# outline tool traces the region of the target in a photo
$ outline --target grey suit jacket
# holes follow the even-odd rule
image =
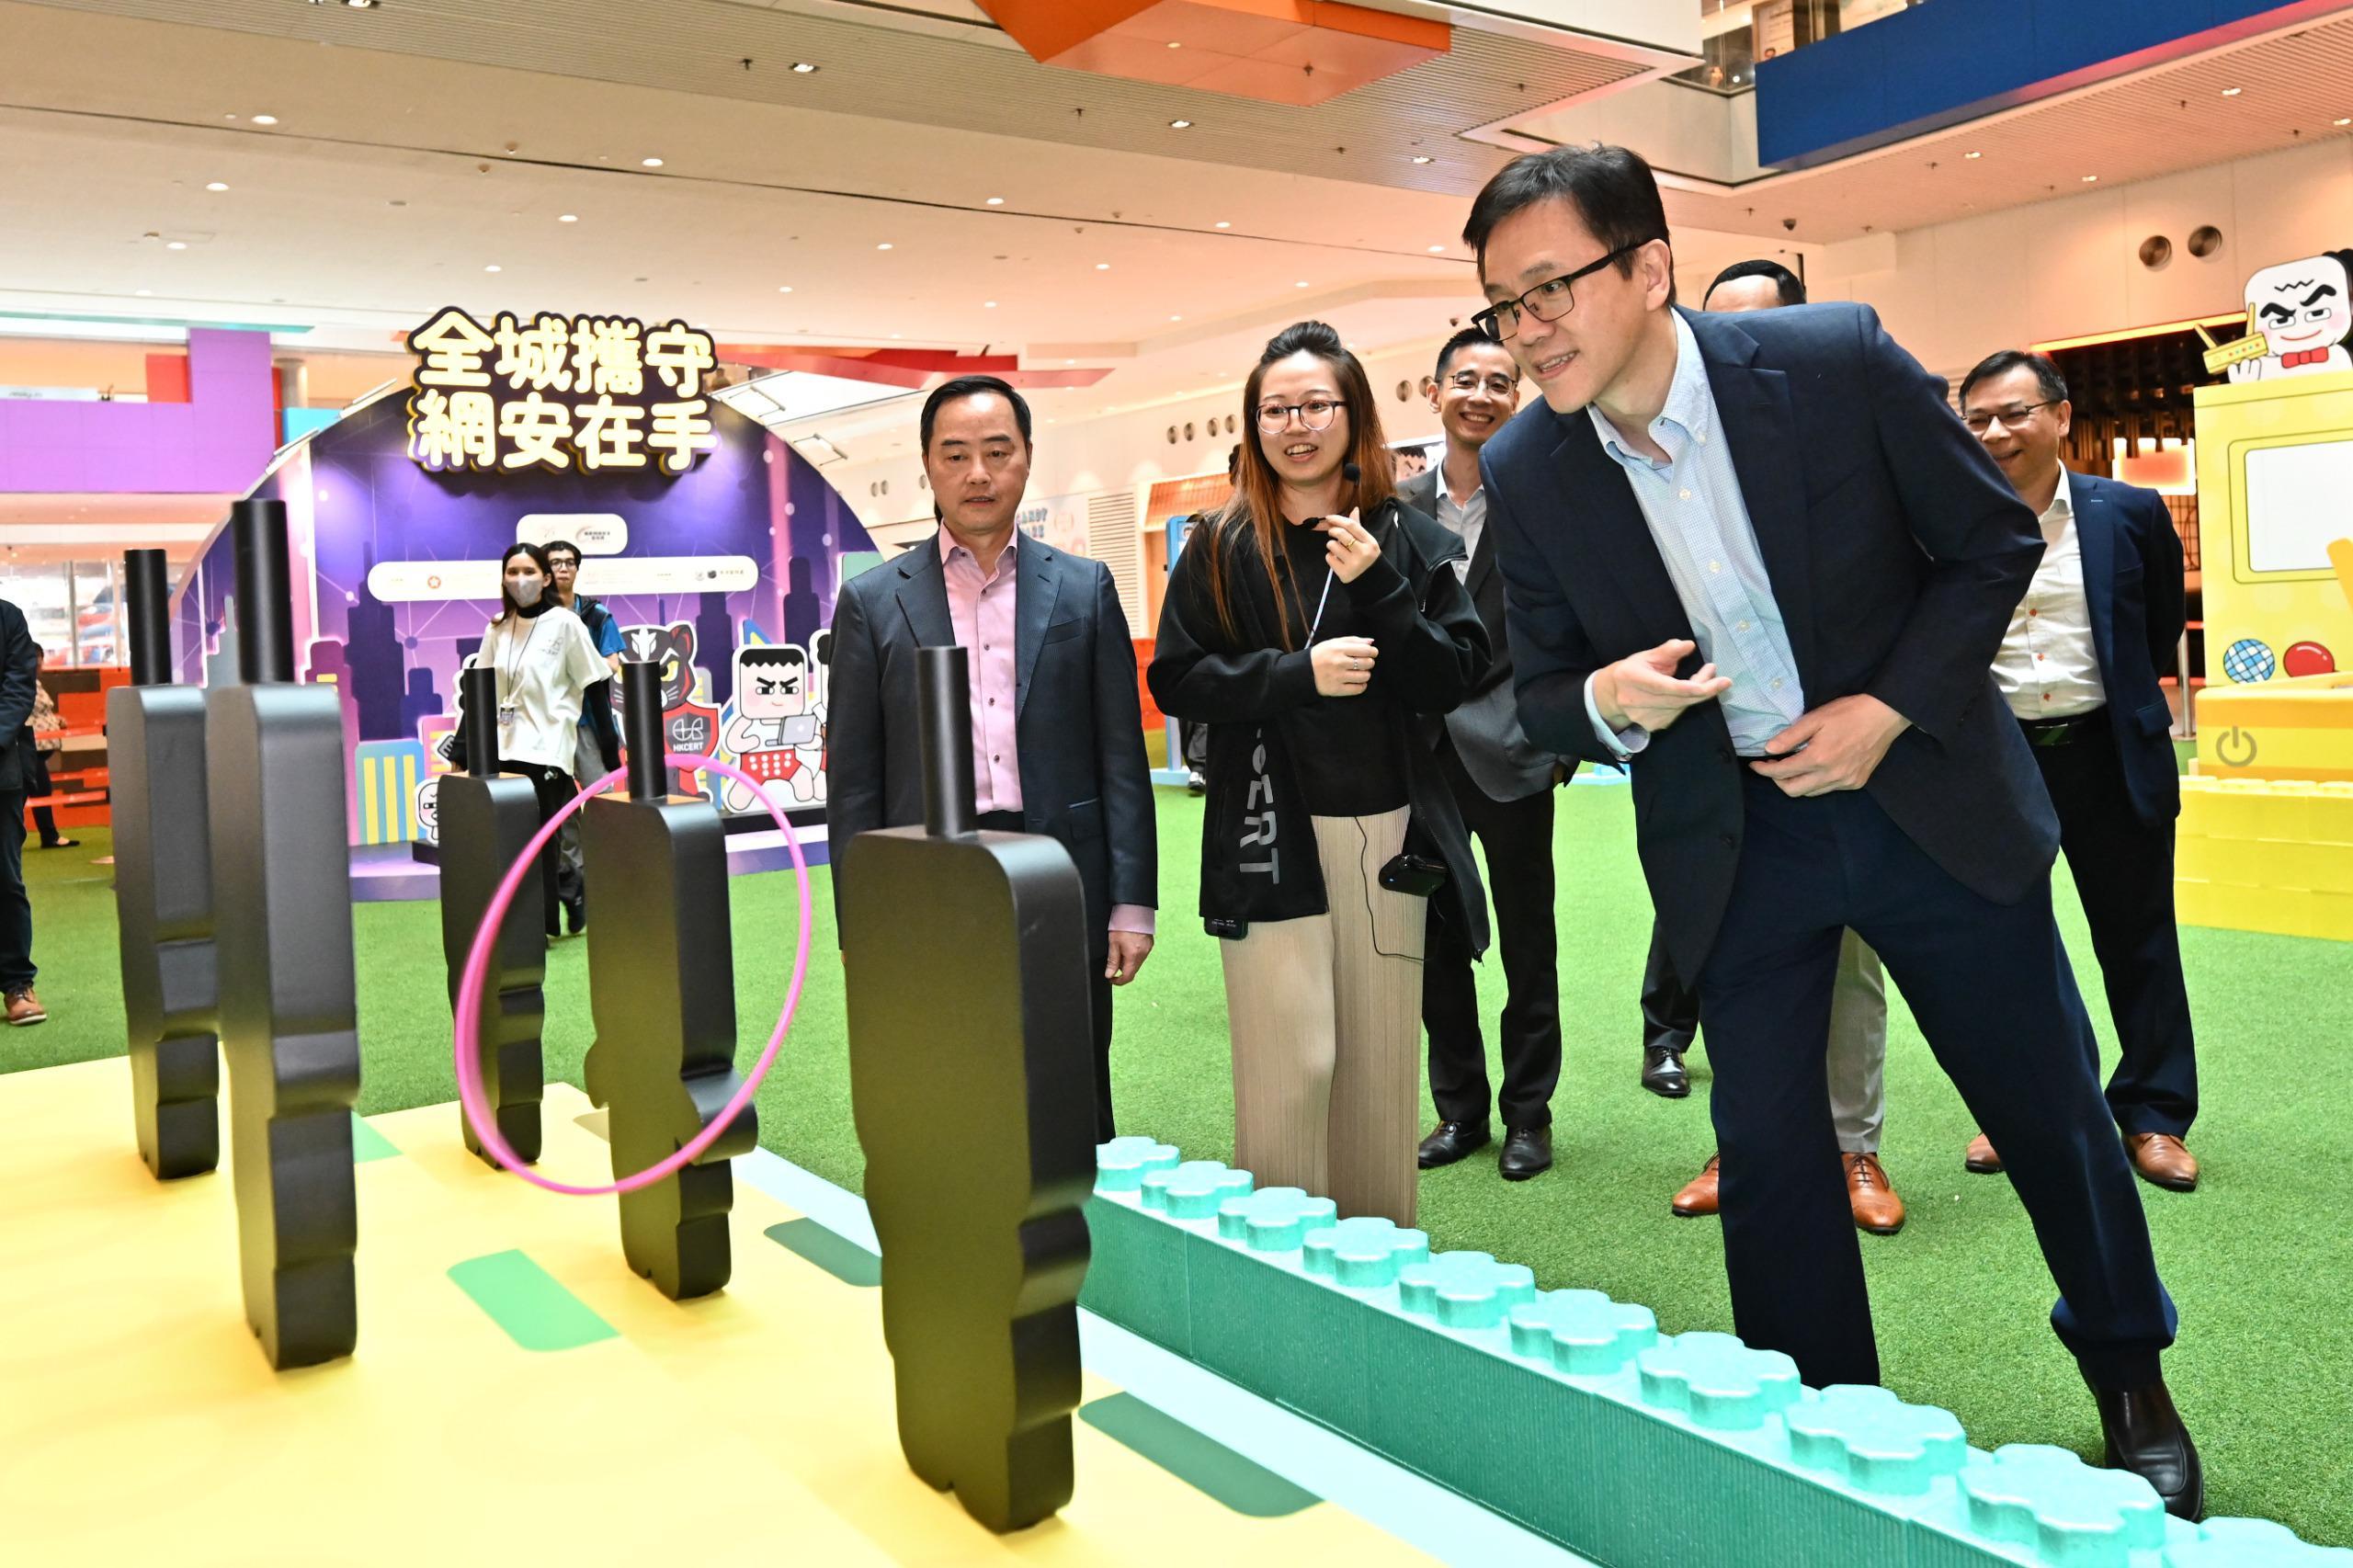
[[[1447,733],[1470,777],[1489,798],[1500,801],[1517,800],[1552,788],[1554,766],[1565,762],[1529,742],[1519,722],[1505,624],[1504,584],[1496,571],[1493,529],[1483,528],[1477,548],[1471,552],[1465,584],[1495,653],[1494,664],[1456,709],[1443,717]],[[1398,494],[1404,504],[1436,519],[1440,471],[1435,467],[1400,485]]]
[[[1091,941],[1107,949],[1109,911],[1116,904],[1157,906],[1155,824],[1132,642],[1108,567],[1024,536],[1016,545],[1017,744],[1026,830],[1059,839],[1070,852],[1084,884]],[[835,607],[828,690],[828,838],[838,915],[843,864],[850,839],[867,830],[924,821],[915,652],[956,643],[937,534],[844,585]]]

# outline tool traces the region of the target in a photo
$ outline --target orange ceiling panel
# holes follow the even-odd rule
[[[1316,105],[1449,51],[1451,29],[1446,25],[1321,0],[979,0],[984,9],[1034,57],[1043,62],[1092,73],[1302,106]]]

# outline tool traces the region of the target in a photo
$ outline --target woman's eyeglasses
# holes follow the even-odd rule
[[[1325,399],[1311,399],[1296,403],[1287,404],[1276,403],[1263,403],[1256,411],[1257,426],[1265,433],[1275,434],[1286,429],[1294,415],[1306,430],[1319,432],[1331,426],[1338,412],[1346,406],[1345,403]]]

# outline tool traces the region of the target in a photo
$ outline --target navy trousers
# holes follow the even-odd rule
[[[22,858],[26,795],[22,790],[0,791],[0,988],[13,990],[31,986],[38,973],[31,957],[33,928],[31,909],[23,879]]]
[[[2140,819],[2127,791],[2115,735],[2103,722],[2066,744],[2036,748],[2034,754],[2060,821],[2063,850],[2084,909],[2120,1047],[2120,1061],[2107,1085],[2107,1100],[2121,1132],[2186,1135],[2198,1112],[2199,1094],[2194,1037],[2174,913],[2175,823],[2170,817],[2151,824]]]
[[[2061,1292],[2052,1324],[2093,1386],[2122,1389],[2154,1381],[2177,1320],[2156,1271],[2139,1195],[2097,1083],[2091,1028],[2052,918],[2047,877],[2016,905],[1998,905],[1971,892],[1930,860],[1863,790],[1798,801],[1754,773],[1745,778],[1745,838],[1725,920],[1698,981],[1713,1074],[1711,1113],[1722,1154],[1722,1229],[1736,1330],[1751,1346],[1789,1352],[1807,1384],[1876,1383],[1881,1376],[1861,1259],[1833,1130],[1824,1059],[1840,928],[1851,926],[1881,956],[1944,1069],[2000,1153]]]

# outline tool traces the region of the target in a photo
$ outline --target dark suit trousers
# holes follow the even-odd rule
[[[1675,972],[1661,930],[1654,919],[1641,996],[1645,1048],[1684,1052],[1691,1047],[1699,1027],[1699,1006],[1697,990],[1684,986]]]
[[[2158,1278],[2138,1191],[2099,1092],[2089,1024],[2052,917],[2047,877],[2015,905],[1997,905],[1969,891],[1936,864],[1861,790],[1792,801],[1766,778],[1745,778],[1745,837],[1728,909],[1698,984],[1711,1035],[1711,1113],[1722,1158],[1722,1226],[1737,1333],[1752,1346],[1790,1353],[1807,1384],[1878,1383],[1880,1369],[1859,1244],[1838,1159],[1824,1063],[1840,926],[1851,926],[1880,954],[1944,1069],[1999,1151],[2062,1294],[2052,1324],[2094,1386],[2115,1389],[2152,1381],[2176,1326],[2173,1307]]]
[[[33,937],[32,914],[23,878],[22,849],[25,837],[24,816],[27,795],[21,790],[0,791],[0,987],[11,990],[31,985],[37,975],[31,954]]]
[[[1441,740],[1438,756],[1468,830],[1482,845],[1508,992],[1500,1024],[1504,1081],[1498,1103],[1506,1128],[1547,1128],[1552,1123],[1551,1102],[1563,1063],[1558,987],[1552,845],[1555,803],[1549,789],[1513,801],[1495,801],[1472,780],[1449,742]],[[1472,959],[1464,943],[1438,918],[1433,899],[1426,945],[1422,1017],[1428,1038],[1428,1077],[1439,1119],[1482,1127],[1489,1121],[1491,1100]]]
[[[2153,825],[2138,818],[2129,800],[2114,733],[2105,726],[2076,733],[2068,744],[2033,748],[2060,822],[2063,849],[2086,914],[2120,1050],[2120,1059],[2108,1084],[2107,1100],[2122,1132],[2185,1135],[2198,1112],[2198,1091],[2193,1031],[2174,915],[2175,824],[2170,818]]]
[[[1090,1012],[1093,1038],[1097,1142],[1109,1142],[1115,1135],[1110,1083],[1109,1051],[1114,1022],[1113,1003],[1114,987],[1105,974],[1108,960],[1108,928],[1091,932],[1088,956]],[[976,825],[986,830],[1017,833],[1029,832],[1020,812],[1008,812],[979,813]]]

